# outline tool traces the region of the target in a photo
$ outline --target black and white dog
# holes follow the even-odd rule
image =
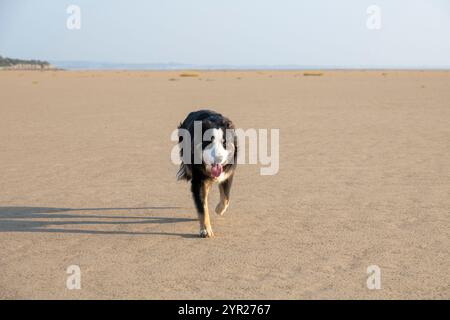
[[[214,237],[210,222],[208,206],[208,194],[211,187],[214,182],[218,183],[220,194],[220,201],[215,210],[216,214],[223,215],[229,206],[231,186],[236,166],[237,154],[237,140],[233,123],[227,118],[216,112],[209,110],[198,110],[200,111],[191,112],[183,122],[178,126],[178,134],[180,146],[180,156],[182,160],[177,176],[178,180],[183,180],[191,181],[191,189],[200,224],[200,237]],[[201,124],[201,132],[199,129]]]

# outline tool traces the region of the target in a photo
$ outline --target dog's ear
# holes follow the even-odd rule
[[[227,118],[224,122],[224,125],[226,129],[235,129],[235,127],[232,121],[228,119]]]
[[[207,119],[204,119],[202,123],[202,127],[203,131],[205,131],[213,127],[213,122],[211,120]]]

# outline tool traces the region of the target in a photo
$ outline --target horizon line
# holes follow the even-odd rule
[[[83,61],[74,61],[48,60],[53,67],[64,70],[84,70],[88,71],[92,70],[105,71],[183,71],[187,70],[206,71],[298,71],[307,70],[340,71],[359,71],[379,71],[388,70],[409,71],[407,70],[416,71],[424,70],[429,71],[450,71],[450,66],[392,66],[386,65],[370,66],[366,65],[354,66],[332,65],[298,65],[294,64],[276,65],[229,65],[225,64],[207,65],[169,62],[167,63],[125,63],[105,62]]]

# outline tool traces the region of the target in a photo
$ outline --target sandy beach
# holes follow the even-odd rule
[[[0,299],[383,299],[450,298],[450,72],[428,71],[177,71],[158,72],[99,71],[0,71]],[[211,108],[231,118],[239,128],[280,129],[280,165],[278,175],[260,176],[260,165],[242,165],[238,167],[232,191],[230,208],[223,217],[211,214],[215,239],[198,238],[198,223],[188,184],[174,179],[178,167],[169,160],[173,145],[170,134],[191,110]],[[381,269],[381,290],[368,290],[366,268],[375,264]],[[66,268],[77,264],[81,270],[81,290],[68,290]],[[209,201],[212,210],[219,198],[216,186]]]

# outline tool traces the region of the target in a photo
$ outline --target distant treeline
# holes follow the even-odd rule
[[[0,67],[13,67],[19,65],[23,65],[40,66],[41,68],[45,68],[50,66],[50,63],[46,61],[36,60],[25,60],[9,58],[0,56]]]

